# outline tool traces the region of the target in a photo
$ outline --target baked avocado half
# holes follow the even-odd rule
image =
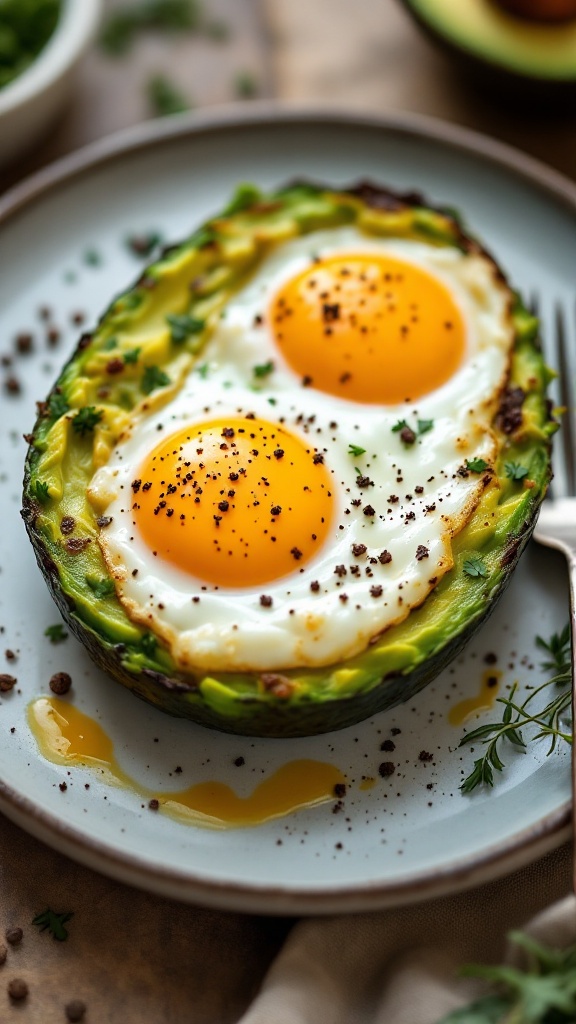
[[[509,288],[501,271],[451,210],[435,209],[416,193],[400,195],[366,182],[340,191],[308,183],[296,183],[266,196],[252,186],[242,185],[227,208],[146,269],[135,285],[114,300],[92,333],[84,335],[39,411],[26,458],[22,515],[41,570],[63,617],[98,665],[135,694],[164,711],[228,732],[275,737],[301,736],[342,728],[414,696],[453,658],[491,612],[530,537],[550,476],[550,438],[556,427],[545,394],[549,376],[537,343],[538,322]],[[490,431],[493,459],[463,459],[457,474],[477,482],[479,499],[450,539],[451,568],[429,582],[427,595],[400,621],[374,633],[353,655],[327,664],[219,671],[184,668],[160,629],[148,628],[119,596],[118,578],[103,555],[102,538],[112,521],[87,495],[96,472],[106,467],[117,444],[131,432],[134,419],[168,407],[191,374],[204,376],[204,353],[231,299],[279,247],[309,235],[312,244],[321,232],[346,230],[351,226],[367,240],[383,239],[427,246],[447,260],[481,254],[506,294],[512,338],[505,374],[498,384]],[[413,431],[402,419],[391,430],[406,453],[413,449],[417,433],[429,431],[432,423],[419,420]],[[338,315],[338,302],[320,304],[327,327]],[[254,395],[264,383],[271,363],[255,367]],[[147,484],[133,479],[130,500],[137,502]],[[364,524],[370,520],[369,504],[355,511]],[[358,470],[358,488],[368,488],[372,482]],[[373,574],[369,562],[349,569]],[[416,559],[428,558],[427,549],[418,548]],[[370,593],[375,599],[382,587],[372,586]],[[349,444],[355,456],[364,450]]]
[[[402,0],[405,7],[432,40],[438,43],[454,57],[459,59],[462,71],[473,73],[492,90],[506,88],[524,98],[531,96],[554,102],[571,102],[576,94],[576,19],[569,3],[558,5],[560,14],[564,13],[565,20],[544,20],[539,14],[539,8],[555,10],[554,4],[530,3],[525,0],[501,0],[467,0],[466,4],[458,0]]]

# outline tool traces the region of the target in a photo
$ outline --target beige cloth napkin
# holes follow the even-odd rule
[[[576,897],[569,895],[571,852],[566,845],[544,859],[512,875],[469,892],[387,912],[302,921],[293,930],[267,976],[260,993],[239,1024],[435,1024],[440,1018],[483,992],[482,982],[458,977],[458,968],[469,962],[494,963],[505,957],[509,962],[521,963],[519,951],[506,947],[506,932],[520,926],[544,943],[560,949],[576,941]]]

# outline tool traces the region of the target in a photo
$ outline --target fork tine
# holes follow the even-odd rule
[[[576,493],[576,447],[574,439],[574,383],[571,373],[566,322],[562,307],[558,304],[555,310],[555,334],[556,338],[561,402],[566,410],[562,418],[563,461],[568,495]]]

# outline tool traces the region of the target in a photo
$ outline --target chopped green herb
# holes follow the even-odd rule
[[[72,426],[75,432],[79,434],[83,437],[87,434],[92,432],[96,426],[103,418],[103,411],[97,409],[93,406],[86,406],[79,410],[72,420]]]
[[[86,582],[94,594],[99,599],[103,599],[115,593],[115,586],[113,581],[109,578],[96,578],[89,576],[85,576]]]
[[[367,450],[359,446],[352,444],[348,444],[348,453],[354,457],[358,457],[363,455]]]
[[[158,74],[150,78],[147,84],[147,95],[150,108],[153,115],[158,117],[169,116],[187,111],[191,108],[191,104],[181,91],[164,75]]]
[[[267,400],[270,405],[275,406],[277,403],[277,399],[273,397],[268,397],[268,399]]]
[[[58,419],[67,412],[69,411],[69,404],[63,395],[59,392],[53,392],[48,399],[48,409],[51,417]]]
[[[259,188],[251,183],[240,183],[237,187],[231,201],[224,211],[224,216],[229,216],[245,210],[249,208],[261,200],[262,194]]]
[[[253,366],[253,372],[254,376],[258,379],[263,379],[270,375],[275,369],[273,361],[270,360],[263,364]]]
[[[39,480],[36,480],[32,487],[33,496],[43,505],[48,501],[50,497],[48,484]]]
[[[3,0],[0,4],[0,89],[19,76],[30,66],[43,49],[53,33],[58,21],[61,5],[60,0],[13,0]]]
[[[166,320],[171,329],[171,340],[176,344],[184,343],[191,336],[201,333],[205,327],[205,321],[185,314],[178,315],[174,314],[167,314]]]
[[[202,379],[207,379],[209,372],[209,364],[206,362],[196,367],[196,371]]]
[[[157,366],[153,365],[145,368],[141,383],[141,389],[145,394],[149,394],[156,389],[167,385],[171,383],[170,379],[166,373]]]
[[[83,259],[84,263],[88,266],[95,267],[101,266],[103,261],[100,253],[95,249],[92,248],[85,251],[83,255]]]
[[[484,459],[480,458],[475,458],[471,460],[466,459],[465,461],[466,469],[472,472],[480,473],[488,468],[488,463]]]
[[[489,994],[442,1018],[437,1024],[573,1024],[576,1019],[576,943],[561,949],[543,946],[531,936],[518,932],[512,932],[507,935],[508,942],[523,949],[526,966],[521,969],[507,965],[486,966],[468,965],[461,972],[468,976],[479,977],[497,987],[498,994]]]
[[[144,233],[131,235],[126,239],[126,245],[130,252],[139,257],[145,258],[150,257],[153,251],[161,245],[163,240],[162,234],[157,231],[149,231]]]
[[[511,462],[507,462],[504,467],[506,476],[514,481],[522,481],[528,474],[528,468],[518,463]]]
[[[114,349],[118,346],[118,341],[116,337],[112,336],[103,344],[102,349],[104,351],[110,351]]]
[[[33,919],[32,924],[39,928],[40,932],[47,930],[57,941],[65,941],[68,936],[68,931],[65,926],[73,916],[73,912],[55,913],[49,907],[45,911],[39,914]]]
[[[141,351],[141,347],[137,347],[126,351],[123,355],[123,360],[126,365],[137,364]]]
[[[550,740],[549,755],[555,748],[559,738],[571,744],[574,737],[562,727],[562,719],[570,707],[572,683],[570,628],[568,624],[560,634],[554,634],[548,642],[539,637],[535,638],[537,646],[546,652],[547,658],[542,664],[543,668],[553,672],[552,677],[533,689],[521,704],[516,701],[517,683],[512,686],[508,697],[498,697],[496,701],[504,706],[502,720],[483,725],[465,734],[460,742],[460,747],[470,743],[481,742],[487,746],[483,757],[474,761],[473,770],[460,787],[463,794],[468,794],[481,784],[493,786],[493,769],[502,772],[505,767],[498,750],[498,744],[505,739],[521,750],[526,750],[527,740],[521,730],[530,724],[537,727],[537,732],[531,737],[534,741],[548,736]],[[554,686],[556,691],[549,703],[539,712],[532,714],[532,701],[549,686]]]
[[[243,71],[238,74],[235,79],[235,92],[238,97],[244,99],[250,99],[255,97],[258,93],[259,89],[258,82],[255,75],[247,71]]]
[[[109,14],[104,23],[100,36],[100,45],[109,56],[121,56],[130,49],[138,33],[147,30],[158,30],[170,32],[196,31],[201,27],[200,6],[197,0],[135,0],[135,2],[118,7]]]
[[[475,555],[464,561],[463,565],[463,569],[466,574],[472,577],[487,577],[489,574],[488,569],[483,559],[479,555]]]
[[[150,658],[154,657],[157,646],[157,639],[152,634],[148,633],[143,635],[140,642],[140,646],[144,654]]]
[[[391,429],[395,433],[399,432],[408,426],[406,420],[402,419],[397,422]]]
[[[64,629],[61,623],[50,626],[48,626],[44,632],[44,636],[48,637],[52,644],[56,644],[63,641],[68,637],[68,633]]]
[[[417,432],[419,436],[426,433],[432,429],[434,425],[434,420],[422,420],[418,419],[417,422]]]

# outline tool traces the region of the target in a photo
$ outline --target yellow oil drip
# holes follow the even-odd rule
[[[96,771],[104,782],[129,788],[141,796],[158,801],[158,809],[181,822],[217,829],[253,826],[290,814],[299,809],[313,806],[335,799],[334,787],[346,779],[334,765],[309,759],[295,760],[282,766],[259,784],[248,797],[240,797],[226,784],[215,781],[198,783],[180,791],[156,792],[142,786],[123,771],[114,755],[113,743],[100,725],[73,705],[55,697],[41,697],[31,703],[28,710],[29,724],[41,753],[47,760],[70,767],[85,767]]]
[[[371,789],[376,785],[376,780],[371,777],[367,777],[362,779],[359,785],[359,789],[362,791],[366,791]]]
[[[488,669],[483,673],[480,691],[476,696],[462,700],[451,708],[448,715],[448,722],[454,726],[461,726],[476,713],[493,707],[498,693],[502,671],[493,669]]]

